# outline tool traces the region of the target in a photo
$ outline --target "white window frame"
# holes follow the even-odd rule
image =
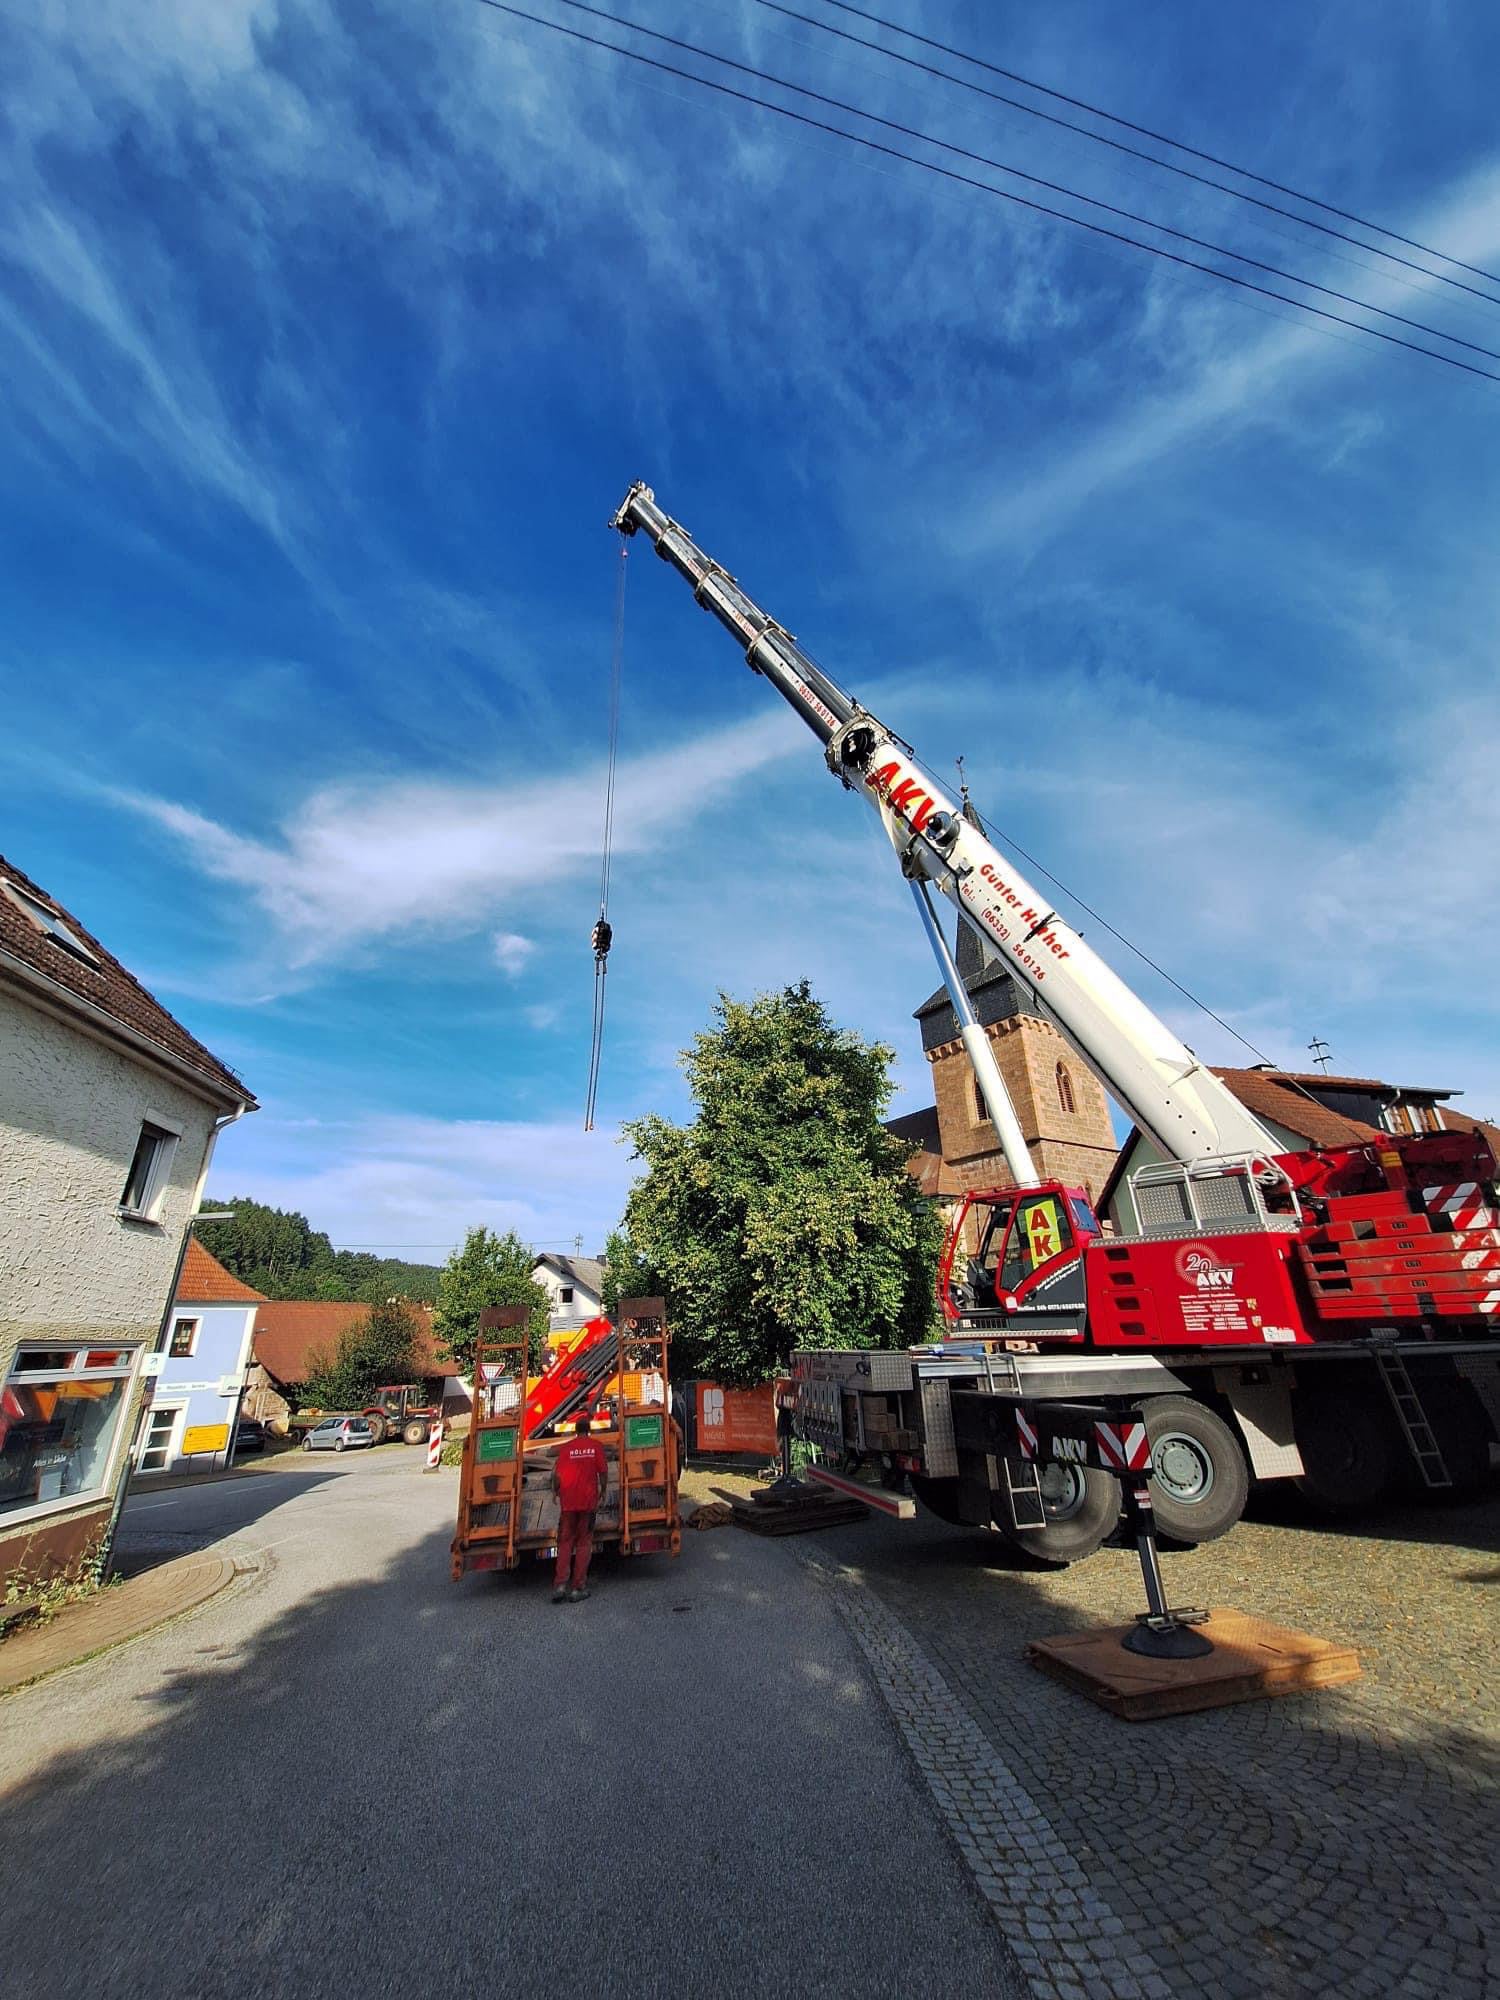
[[[174,1314],[167,1345],[167,1361],[196,1357],[202,1326],[201,1315],[185,1314]],[[185,1350],[179,1351],[176,1345],[178,1331],[186,1326],[192,1329],[191,1338]]]
[[[169,1399],[158,1402],[154,1401],[144,1412],[144,1423],[141,1430],[139,1450],[134,1467],[135,1471],[148,1477],[152,1471],[168,1472],[180,1452],[180,1444],[183,1427],[182,1422],[188,1407],[188,1401],[176,1402]],[[172,1420],[167,1435],[164,1464],[159,1468],[145,1468],[144,1461],[149,1446],[152,1418],[162,1414],[169,1414]]]
[[[143,1201],[137,1206],[127,1206],[123,1194],[116,1211],[123,1221],[158,1224],[162,1200],[169,1182],[177,1150],[183,1135],[183,1127],[178,1123],[149,1108],[143,1116],[127,1169],[127,1190],[136,1152],[148,1125],[164,1135],[157,1145],[151,1163]]]
[[[124,1383],[113,1441],[98,1482],[89,1488],[46,1501],[0,1511],[0,1534],[8,1534],[15,1526],[58,1514],[84,1511],[108,1501],[117,1488],[123,1457],[129,1452],[134,1425],[127,1422],[138,1380],[143,1343],[132,1340],[116,1340],[103,1335],[83,1341],[73,1338],[53,1340],[40,1336],[24,1336],[9,1358],[0,1377],[0,1386],[33,1380],[56,1381],[63,1375],[81,1381],[119,1379]],[[16,1366],[26,1348],[53,1354],[72,1350],[75,1360],[69,1370],[47,1369],[22,1370]],[[89,1352],[118,1352],[125,1358],[117,1366],[90,1368],[83,1365]]]
[[[70,954],[97,970],[99,962],[95,954],[70,927],[59,913],[45,899],[23,888],[8,877],[0,877],[0,886],[11,901],[42,934],[49,937]]]

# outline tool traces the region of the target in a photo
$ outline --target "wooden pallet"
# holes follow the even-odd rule
[[[1354,1649],[1219,1607],[1196,1629],[1212,1642],[1215,1652],[1198,1659],[1157,1661],[1126,1651],[1120,1643],[1130,1626],[1118,1626],[1031,1641],[1025,1655],[1034,1665],[1125,1720],[1150,1720],[1269,1697],[1331,1687],[1359,1679],[1361,1671]]]
[[[747,1500],[736,1495],[729,1499],[735,1525],[762,1536],[775,1536],[815,1531],[824,1528],[868,1519],[870,1510],[858,1501],[844,1498],[825,1489],[813,1488],[803,1497],[788,1501],[763,1501],[757,1496]]]

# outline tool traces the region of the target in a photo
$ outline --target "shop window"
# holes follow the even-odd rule
[[[143,1121],[119,1206],[122,1213],[137,1220],[152,1220],[169,1174],[179,1135],[151,1121]]]
[[[36,1508],[105,1493],[137,1353],[133,1347],[94,1349],[83,1346],[51,1344],[24,1346],[17,1352],[0,1392],[0,1523]]]
[[[197,1318],[186,1317],[177,1319],[172,1330],[169,1355],[173,1358],[187,1358],[195,1354],[200,1323]]]
[[[1059,1103],[1063,1112],[1071,1114],[1075,1112],[1076,1106],[1071,1076],[1065,1064],[1059,1061],[1056,1067],[1056,1084]]]

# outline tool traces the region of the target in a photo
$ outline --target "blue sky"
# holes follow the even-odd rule
[[[264,1110],[225,1137],[212,1187],[298,1207],[339,1240],[438,1256],[471,1221],[516,1228],[540,1245],[598,1244],[631,1177],[618,1120],[686,1106],[675,1057],[724,988],[741,995],[806,976],[841,1021],[896,1045],[903,1109],[929,1100],[911,1009],[936,981],[881,836],[678,581],[637,546],[630,563],[609,1027],[597,1134],[582,1132],[615,546],[603,523],[635,477],[939,771],[960,753],[991,817],[1276,1059],[1299,1065],[1317,1032],[1343,1071],[1464,1089],[1470,1111],[1499,1113],[1497,386],[1243,302],[1222,287],[519,25],[468,0],[142,0],[125,10],[54,1],[20,8],[0,135],[2,849],[80,915],[259,1093]],[[890,15],[1500,270],[1499,16],[1482,4],[997,9],[956,0],[889,0]],[[1375,261],[800,29],[746,0],[620,0],[635,16],[1500,348],[1500,312],[1371,267]],[[1243,1052],[1106,940],[1110,959],[1213,1060]]]

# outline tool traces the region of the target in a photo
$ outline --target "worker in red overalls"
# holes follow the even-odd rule
[[[575,1436],[562,1445],[553,1458],[551,1489],[561,1502],[557,1557],[552,1602],[579,1601],[590,1595],[585,1582],[591,1556],[594,1519],[606,1491],[609,1464],[603,1447],[589,1435],[592,1426],[587,1412],[576,1419]]]

